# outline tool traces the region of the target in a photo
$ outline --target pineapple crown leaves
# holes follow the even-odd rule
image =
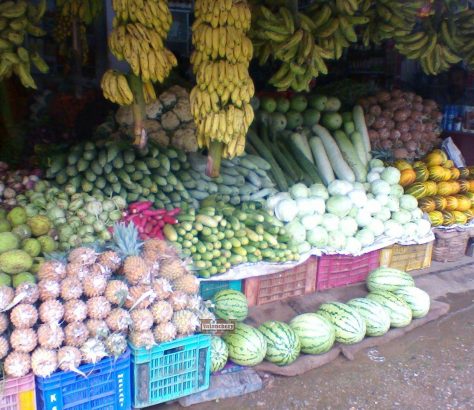
[[[65,252],[52,252],[50,253],[45,254],[45,260],[50,261],[56,261],[60,262],[64,264],[68,264],[67,255]]]
[[[118,252],[122,257],[133,256],[137,256],[140,254],[143,243],[139,238],[139,233],[136,227],[132,222],[127,225],[124,223],[116,223],[113,227],[113,240],[114,244],[112,247],[112,249]]]

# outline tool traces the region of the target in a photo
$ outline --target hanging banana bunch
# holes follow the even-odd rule
[[[449,38],[451,42],[446,41],[452,52],[457,53],[462,56],[463,60],[468,66],[469,70],[474,70],[474,10],[470,9],[457,13],[447,24],[448,28],[445,32],[449,32]]]
[[[252,43],[246,34],[250,28],[251,14],[246,1],[242,0],[195,0],[195,21],[192,28],[192,37],[194,49],[191,59],[196,77],[196,85],[190,93],[191,108],[197,128],[197,137],[199,146],[209,148],[210,167],[208,173],[214,175],[219,174],[220,157],[231,158],[244,153],[247,130],[255,117],[249,101],[254,93],[254,84],[248,72],[249,63],[253,54]]]
[[[46,0],[41,0],[37,7],[24,0],[15,1],[10,0],[0,3],[0,80],[11,77],[13,73],[18,76],[23,86],[29,88],[37,88],[36,84],[30,73],[32,63],[41,73],[46,73],[49,69],[46,63],[36,51],[29,51],[26,47],[25,42],[29,34],[35,37],[45,36],[46,32],[38,26],[47,8]]]

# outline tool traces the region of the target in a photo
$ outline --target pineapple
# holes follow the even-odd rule
[[[73,299],[68,301],[64,305],[64,320],[69,323],[77,321],[78,322],[82,322],[87,318],[88,310],[86,303],[81,300]]]
[[[72,322],[66,326],[64,330],[65,338],[65,345],[80,348],[86,341],[89,337],[89,332],[87,327],[84,323],[80,322]]]
[[[67,301],[71,300],[78,299],[82,296],[83,292],[83,287],[81,281],[76,277],[66,277],[61,283],[61,292],[60,294],[63,300]]]
[[[192,312],[188,310],[181,310],[174,313],[172,321],[176,328],[178,333],[182,335],[189,335],[195,332],[195,331],[199,325],[199,320],[197,316]]]
[[[165,256],[171,253],[172,249],[170,248],[165,240],[157,239],[151,239],[144,242],[143,247],[144,252],[148,252],[149,251],[157,253],[158,255],[162,255]]]
[[[13,351],[5,358],[3,367],[6,375],[12,377],[22,377],[28,374],[31,368],[31,363],[30,354]]]
[[[128,309],[136,308],[141,309],[145,309],[149,307],[156,297],[151,286],[145,285],[137,285],[129,288],[129,294],[125,301],[124,306]]]
[[[28,304],[33,304],[37,302],[39,298],[39,291],[38,286],[34,283],[25,282],[19,285],[18,285],[15,291],[15,296],[19,298],[21,294],[21,302]]]
[[[107,269],[112,273],[117,271],[120,267],[122,262],[120,257],[118,253],[114,251],[110,250],[107,251],[99,255],[97,262],[97,263],[101,265]]]
[[[4,359],[7,355],[10,349],[8,341],[6,337],[2,336],[0,336],[0,360]]]
[[[188,296],[188,302],[186,308],[186,309],[194,311],[199,311],[202,305],[202,299],[199,295]]]
[[[175,291],[181,291],[189,295],[196,295],[199,291],[199,281],[195,275],[191,274],[186,274],[173,281],[172,286]]]
[[[42,279],[38,284],[39,296],[40,300],[44,302],[44,301],[58,298],[60,294],[61,287],[59,282],[51,279]]]
[[[155,323],[157,323],[157,324],[170,321],[173,315],[173,309],[170,303],[166,301],[162,300],[157,302],[152,305],[151,310],[152,315]]]
[[[107,337],[110,332],[106,322],[104,321],[106,320],[92,319],[88,319],[86,323],[86,325],[89,331],[89,335],[92,337],[104,338]]]
[[[105,291],[107,284],[107,277],[103,274],[90,274],[84,278],[83,283],[83,291],[86,296],[90,298],[103,295]]]
[[[70,346],[64,346],[59,349],[57,354],[58,360],[58,367],[63,371],[75,371],[80,365],[82,360],[82,356],[81,352],[78,348]]]
[[[11,287],[7,286],[0,286],[0,311],[4,311],[13,300],[15,295],[15,291]]]
[[[38,341],[36,332],[31,328],[26,329],[16,329],[11,333],[10,338],[10,343],[13,350],[23,353],[29,353],[33,351],[36,347]]]
[[[142,243],[139,239],[139,234],[134,224],[130,224],[127,226],[121,223],[122,224],[115,224],[113,238],[116,246],[116,250],[124,259],[124,263],[122,268],[122,272],[130,284],[135,285],[145,281],[149,281],[150,271],[149,265],[146,262],[140,255]]]
[[[109,301],[103,296],[99,296],[91,298],[87,302],[88,316],[92,319],[105,319],[109,314],[111,310],[111,305]]]
[[[80,263],[69,263],[66,268],[67,273],[67,277],[73,277],[78,279],[82,281],[89,273],[89,267],[84,265]]]
[[[38,280],[48,279],[56,281],[63,279],[66,275],[66,265],[60,261],[56,260],[48,260],[41,264],[37,273]]]
[[[124,281],[118,280],[113,280],[108,282],[105,292],[105,296],[110,303],[121,306],[123,305],[128,295],[129,291],[128,285]]]
[[[112,271],[108,268],[98,263],[92,264],[89,268],[90,275],[100,275],[106,277],[108,280],[112,275]]]
[[[69,254],[67,259],[71,263],[77,263],[81,264],[85,266],[89,266],[96,262],[98,256],[94,249],[86,247],[81,247],[73,249]]]
[[[107,327],[108,326],[112,332],[124,332],[128,331],[129,325],[130,327],[132,323],[130,313],[124,309],[120,308],[114,308],[106,318]]]
[[[103,358],[107,356],[106,348],[104,343],[98,339],[94,338],[90,338],[85,342],[81,348],[81,352],[84,363],[90,363],[94,364],[98,362]]]
[[[138,331],[142,332],[151,329],[153,325],[153,315],[149,310],[145,309],[134,309],[130,314],[132,322],[132,331]]]
[[[148,349],[152,347],[155,343],[155,341],[153,333],[151,330],[146,330],[144,331],[132,331],[129,335],[129,339],[130,343],[136,347],[144,347]]]
[[[63,343],[65,337],[64,332],[60,325],[56,323],[49,323],[40,325],[37,332],[38,334],[38,342],[40,346],[46,349],[58,349]]]
[[[160,255],[158,252],[151,250],[145,250],[141,253],[143,258],[152,268],[152,273],[156,273],[158,272]]]
[[[105,341],[105,345],[110,356],[117,357],[124,353],[127,348],[127,338],[123,335],[119,333],[115,333],[110,335],[109,335]]]
[[[188,295],[186,293],[179,291],[177,291],[172,293],[170,297],[169,296],[168,301],[172,306],[174,311],[177,311],[185,309],[188,303],[188,299],[189,299]]]
[[[170,258],[163,259],[160,263],[159,276],[165,278],[169,280],[175,280],[187,273],[187,271],[183,263],[179,258],[175,257],[168,257]]]
[[[160,343],[172,341],[176,337],[177,333],[177,330],[175,325],[171,322],[165,322],[158,325],[154,328],[154,336],[156,343]]]
[[[0,335],[4,333],[7,329],[9,325],[9,321],[8,317],[6,313],[0,313]]]
[[[28,304],[19,304],[13,308],[10,314],[10,319],[12,323],[16,328],[21,329],[25,329],[33,327],[36,323],[38,319],[38,313],[37,309],[33,306]]]
[[[152,286],[157,298],[157,299],[162,300],[167,299],[170,295],[172,292],[172,288],[170,283],[167,279],[163,278],[157,278],[159,279],[154,279]]]
[[[62,319],[64,315],[64,307],[60,301],[56,300],[47,300],[40,305],[39,310],[39,314],[40,320],[44,323],[59,323]]]
[[[43,348],[38,348],[31,354],[31,366],[33,373],[37,376],[44,377],[48,377],[58,369],[57,351]]]

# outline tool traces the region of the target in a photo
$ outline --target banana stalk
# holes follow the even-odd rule
[[[206,172],[207,176],[214,178],[220,176],[220,171],[222,156],[224,145],[222,142],[212,141],[210,144],[208,154],[208,159],[207,163]]]
[[[132,105],[132,109],[134,121],[134,129],[133,133],[134,137],[134,144],[142,149],[146,146],[148,138],[146,131],[143,124],[146,116],[146,106],[143,91],[143,83],[141,79],[137,76],[131,73],[129,76],[129,80],[130,88],[134,96],[134,101]]]

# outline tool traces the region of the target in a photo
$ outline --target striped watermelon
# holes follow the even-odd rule
[[[410,324],[412,317],[412,312],[409,306],[401,297],[397,296],[391,292],[385,291],[376,291],[368,294],[367,297],[368,299],[373,300],[380,303],[387,311],[389,313],[391,325],[393,327],[404,327]]]
[[[388,313],[380,303],[366,298],[357,298],[351,300],[346,304],[349,306],[355,308],[365,321],[366,325],[366,336],[380,336],[385,334],[390,329],[390,317]]]
[[[335,329],[336,341],[346,344],[352,344],[360,342],[364,337],[366,333],[366,328],[365,321],[355,308],[349,306],[343,303],[337,302],[329,302],[321,305],[317,313],[329,320],[333,325]]]
[[[244,366],[254,366],[262,362],[266,355],[267,343],[262,333],[257,329],[243,323],[237,322],[234,331],[223,336],[223,339],[227,345],[229,352],[229,358],[235,363]]]
[[[214,312],[217,317],[227,320],[234,319],[232,320],[244,321],[248,314],[248,303],[245,295],[241,292],[231,289],[223,289],[216,293],[213,298]]]
[[[267,349],[265,359],[280,366],[287,365],[294,362],[299,355],[301,348],[300,342],[298,337],[291,327],[285,323],[277,321],[267,321],[258,328],[265,338],[267,343]]]
[[[334,344],[335,338],[335,332],[334,328],[328,320],[314,313],[306,313],[297,316],[291,320],[289,324],[299,338],[301,346],[301,351],[308,354],[321,354],[330,350]]]
[[[366,281],[367,286],[370,291],[393,291],[393,290],[405,287],[411,287],[415,286],[412,276],[407,273],[397,269],[386,267],[380,267],[369,274]]]
[[[430,295],[421,289],[414,287],[410,287],[408,288],[404,288],[394,291],[393,293],[401,298],[405,301],[412,311],[413,318],[421,318],[427,315],[429,311],[430,307]]]
[[[220,337],[212,336],[211,341],[211,372],[216,372],[223,369],[227,363],[228,355],[228,348],[224,341]]]

